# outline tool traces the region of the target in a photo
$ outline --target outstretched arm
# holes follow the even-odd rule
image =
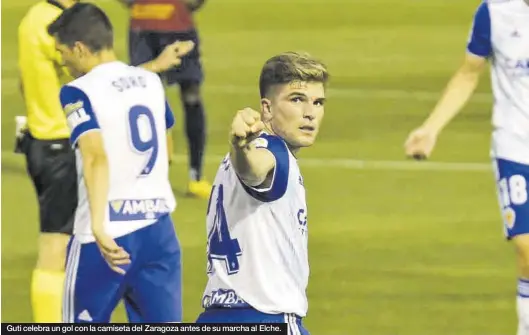
[[[139,66],[152,72],[158,73],[163,72],[173,67],[181,65],[181,58],[187,54],[192,51],[195,46],[194,41],[177,41],[165,47],[161,54],[155,59]]]
[[[418,159],[424,159],[429,157],[435,145],[438,135],[459,112],[461,112],[473,94],[479,82],[482,73],[487,63],[487,59],[492,53],[490,18],[487,2],[483,2],[480,6],[475,14],[473,26],[467,48],[467,52],[464,59],[463,63],[452,77],[447,86],[441,98],[438,102],[429,116],[421,126],[410,133],[405,143],[405,149],[406,155]]]
[[[238,111],[232,123],[232,128],[230,136],[231,145],[230,156],[232,165],[238,176],[244,184],[254,187],[261,185],[266,182],[270,172],[275,167],[275,161],[274,157],[270,151],[258,147],[254,140],[263,129],[264,125],[261,120],[258,112],[246,107],[244,110]]]

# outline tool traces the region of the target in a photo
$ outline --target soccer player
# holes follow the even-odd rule
[[[57,48],[66,66],[77,79],[61,88],[60,97],[70,130],[70,142],[76,153],[79,178],[79,202],[75,213],[74,232],[69,245],[66,270],[65,293],[63,304],[63,322],[109,322],[113,310],[123,297],[129,305],[134,307],[144,322],[181,322],[181,279],[180,248],[170,216],[176,205],[168,175],[169,158],[168,131],[174,124],[174,118],[165,98],[164,87],[158,75],[140,68],[129,66],[117,60],[113,47],[113,31],[110,21],[103,11],[94,4],[77,4],[63,12],[47,29],[56,40]]]
[[[209,278],[202,302],[205,311],[198,318],[197,323],[216,322],[259,322],[288,323],[289,334],[309,334],[302,325],[301,319],[306,316],[308,305],[306,294],[309,272],[307,248],[307,209],[303,179],[296,158],[301,148],[308,147],[314,143],[324,115],[325,87],[328,80],[328,73],[324,64],[305,54],[287,52],[271,58],[264,65],[260,77],[261,113],[248,108],[237,112],[231,127],[231,150],[218,169],[207,211],[208,261],[207,273]]]
[[[27,109],[28,123],[17,139],[17,152],[25,154],[28,173],[34,185],[38,198],[40,217],[40,231],[37,262],[31,279],[31,301],[34,321],[39,323],[60,322],[66,248],[72,230],[74,213],[77,205],[77,178],[75,162],[75,156],[68,143],[70,133],[59,100],[60,85],[73,79],[63,66],[59,53],[55,49],[54,39],[47,32],[47,26],[60,15],[64,9],[76,4],[74,0],[51,0],[36,2],[28,11],[20,23],[18,30],[18,40],[19,48],[18,57],[22,91]],[[190,41],[177,43],[167,47],[158,58],[141,66],[155,72],[162,71],[180,63],[180,57],[192,49],[193,43]]]
[[[195,42],[196,47],[182,59],[182,64],[163,73],[163,77],[169,86],[178,85],[180,90],[180,96],[185,116],[185,129],[188,141],[189,165],[189,171],[188,194],[206,199],[210,196],[211,185],[203,176],[203,158],[206,142],[206,119],[203,100],[201,94],[201,87],[204,77],[200,57],[200,40],[193,17],[194,13],[201,8],[206,0],[120,0],[130,6],[129,57],[133,66],[150,60],[157,56],[164,47],[176,40],[191,40]]]
[[[492,65],[492,85],[494,96],[494,101],[492,122],[493,126],[491,154],[495,172],[500,205],[506,238],[512,241],[516,250],[518,265],[518,283],[517,306],[519,322],[518,335],[529,335],[529,206],[527,190],[529,174],[529,0],[489,0],[481,3],[476,11],[464,61],[449,83],[442,97],[428,119],[417,129],[410,134],[405,144],[406,155],[418,158],[425,158],[429,157],[441,131],[462,109],[473,93],[489,59]]]

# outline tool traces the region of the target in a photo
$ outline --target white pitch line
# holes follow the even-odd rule
[[[384,99],[389,100],[409,100],[427,102],[437,101],[440,97],[442,92],[438,91],[393,89],[374,89],[366,88],[342,87],[338,88],[330,87],[327,91],[329,98],[335,97],[338,98],[366,100]],[[253,95],[258,99],[258,88],[251,85],[210,85],[206,83],[203,90],[207,94],[217,95],[221,94],[228,95]],[[18,87],[18,81],[14,78],[6,78],[2,84],[2,96],[6,96],[19,94]],[[472,97],[472,102],[485,103],[492,103],[492,96],[488,93],[475,93]]]
[[[299,162],[301,166],[312,167],[340,168],[344,169],[361,170],[375,170],[426,171],[444,171],[467,172],[488,172],[492,171],[492,163],[452,162],[442,162],[414,161],[410,160],[396,161],[364,160],[345,158],[300,158]],[[207,164],[220,164],[224,156],[210,155],[206,157]],[[177,163],[187,162],[187,156],[179,155],[175,157]]]
[[[383,170],[406,171],[443,171],[466,172],[488,172],[492,171],[492,163],[456,162],[443,162],[421,161],[404,160],[400,161],[380,160],[366,160],[347,158],[299,158],[300,166],[320,168],[332,168],[358,170]],[[23,156],[9,151],[2,151],[2,163],[9,161],[11,163],[23,165],[24,163]],[[206,155],[206,163],[217,165],[223,160],[224,156],[218,155]],[[187,163],[188,159],[186,155],[175,155],[175,163]]]
[[[349,169],[382,170],[392,170],[411,171],[415,170],[430,171],[445,171],[468,172],[485,172],[492,171],[492,165],[483,163],[468,163],[458,162],[454,163],[448,162],[428,162],[406,161],[374,161],[366,160],[344,159],[331,159],[327,160],[319,159],[312,159],[300,159],[300,164],[303,166],[320,167],[333,167]]]

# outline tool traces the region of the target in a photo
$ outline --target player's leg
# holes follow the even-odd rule
[[[85,322],[104,323],[110,322],[112,313],[123,295],[126,287],[126,281],[133,268],[132,264],[122,267],[128,271],[124,276],[110,269],[95,242],[81,244],[77,238],[73,237],[70,242],[66,269],[66,277],[64,289],[63,312],[63,323],[81,323]],[[120,238],[117,243],[127,249],[127,244]]]
[[[171,218],[167,215],[154,224],[136,232],[141,235],[141,251],[142,257],[141,264],[128,284],[131,289],[127,294],[127,298],[132,301],[130,307],[138,306],[135,310],[131,307],[129,316],[135,317],[131,322],[182,322],[182,279],[180,247]]]
[[[211,184],[203,177],[203,164],[206,141],[206,115],[201,90],[204,75],[200,59],[200,40],[196,31],[192,31],[187,33],[181,33],[177,34],[171,33],[160,35],[160,42],[162,46],[168,45],[176,40],[193,40],[195,43],[195,48],[187,55],[182,58],[182,65],[165,73],[168,85],[173,85],[178,84],[180,88],[180,96],[185,117],[185,124],[186,134],[188,141],[189,163],[189,179],[188,190],[190,194],[206,199],[208,198],[211,191]]]
[[[529,335],[529,234],[524,234],[518,235],[512,238],[515,246],[517,256],[518,272],[517,306],[518,320],[518,335]]]
[[[205,199],[209,197],[211,190],[211,185],[203,177],[203,168],[204,154],[206,142],[206,120],[203,101],[201,94],[201,83],[196,81],[184,81],[180,83],[180,92],[183,108],[185,115],[186,135],[188,140],[189,160],[189,183],[188,190],[191,194],[199,197]]]
[[[134,291],[129,288],[125,291],[123,300],[127,316],[129,323],[141,323],[145,322],[139,306],[136,302],[137,300],[135,297]]]
[[[61,322],[61,306],[65,273],[64,270],[67,244],[72,232],[74,215],[77,204],[77,179],[75,163],[75,156],[69,145],[68,140],[42,141],[30,138],[26,154],[28,172],[34,184],[38,196],[40,217],[40,229],[37,262],[32,274],[30,291],[33,316],[34,321],[38,323]]]
[[[501,159],[496,159],[495,169],[499,201],[503,220],[506,237],[512,241],[515,247],[518,267],[518,286],[517,295],[518,325],[518,335],[529,335],[529,208],[528,193],[529,165],[526,165]]]

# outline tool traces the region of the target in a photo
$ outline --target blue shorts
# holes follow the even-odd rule
[[[122,275],[111,270],[101,254],[95,242],[82,244],[73,236],[69,242],[63,305],[63,322],[68,323],[93,322],[109,323],[112,313],[121,299],[125,300],[129,315],[134,317],[134,322],[182,322],[181,257],[180,247],[171,218],[168,214],[155,223],[114,240],[130,254],[131,263],[125,267],[126,274]]]
[[[194,84],[200,84],[204,78],[203,68],[200,59],[200,40],[196,30],[192,30],[188,32],[162,32],[136,31],[131,29],[129,32],[129,58],[132,66],[137,66],[154,59],[159,56],[166,46],[178,40],[192,40],[195,44],[195,48],[188,54],[182,57],[182,63],[178,66],[170,69],[162,73],[161,77],[166,81],[168,85],[189,83]]]
[[[495,159],[495,173],[497,188],[497,193],[501,211],[504,227],[505,237],[509,239],[521,234],[529,234],[529,208],[528,193],[529,165],[522,164],[507,160],[501,159]]]
[[[288,323],[288,335],[309,335],[309,333],[304,327],[302,323],[302,319],[296,315],[292,314],[269,314],[263,313],[252,308],[210,308],[201,313],[195,323]]]

